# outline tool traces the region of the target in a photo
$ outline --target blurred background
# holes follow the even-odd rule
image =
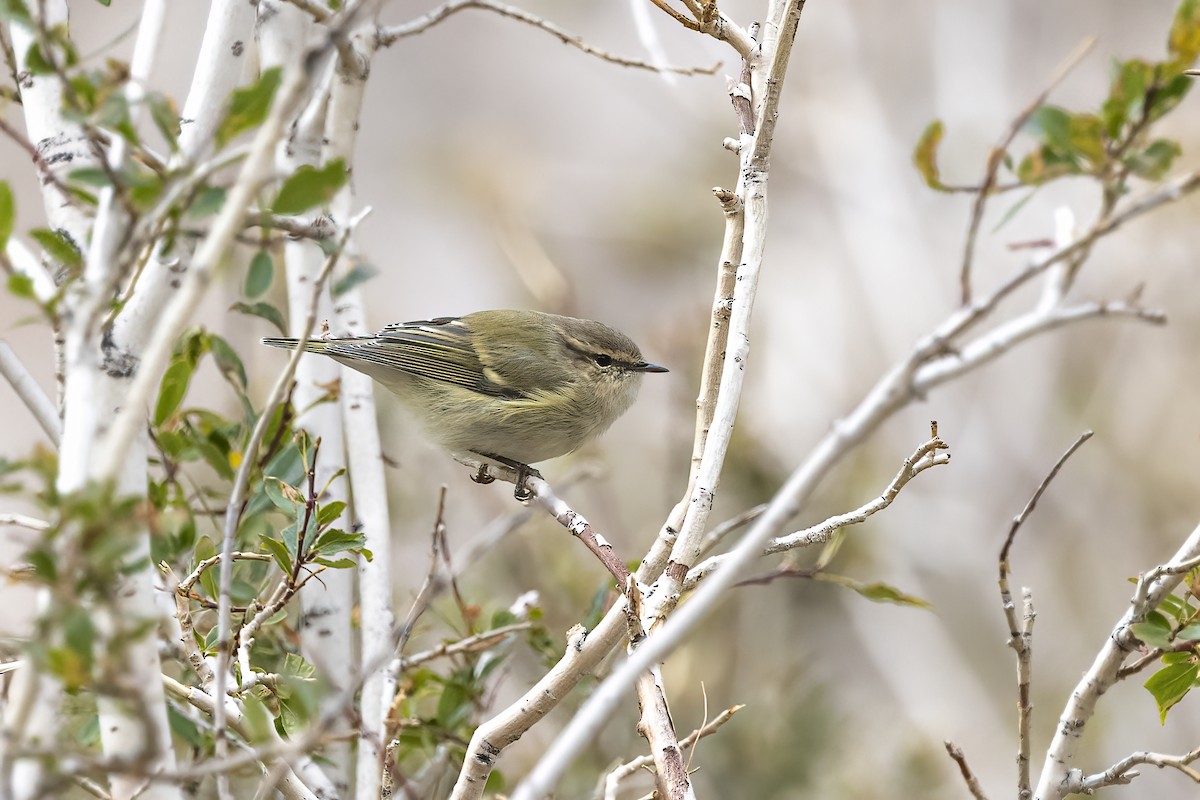
[[[1085,427],[1097,432],[1062,472],[1014,547],[1013,584],[1032,586],[1038,614],[1034,661],[1034,774],[1068,694],[1128,604],[1131,576],[1166,559],[1198,521],[1200,293],[1196,291],[1197,199],[1191,198],[1130,225],[1098,246],[1072,294],[1079,299],[1119,298],[1144,282],[1144,303],[1170,315],[1167,328],[1122,321],[1090,322],[1039,338],[904,410],[828,475],[795,527],[852,509],[880,492],[937,419],[954,460],[914,480],[891,508],[853,530],[830,570],[865,581],[884,581],[932,603],[932,611],[875,604],[836,586],[793,579],[737,590],[665,669],[672,714],[681,734],[735,702],[748,706],[691,760],[699,796],[762,798],[962,798],[967,793],[941,741],[959,743],[992,797],[1015,795],[1015,679],[996,587],[997,554],[1009,523],[1055,460]],[[469,10],[376,56],[352,178],[359,203],[375,209],[359,229],[359,249],[381,273],[366,288],[372,325],[491,308],[528,307],[592,317],[624,330],[671,373],[646,379],[638,404],[596,446],[543,466],[551,482],[589,462],[600,474],[562,492],[629,559],[640,557],[686,485],[695,398],[723,223],[711,187],[734,187],[738,163],[720,142],[737,131],[724,80],[739,69],[724,46],[687,31],[649,5],[538,1],[520,5],[617,54],[647,57],[634,17],[645,12],[673,64],[723,67],[713,76],[671,78],[603,63],[525,25]],[[847,1],[810,3],[801,20],[772,158],[771,225],[738,428],[717,499],[714,522],[769,498],[812,446],[917,339],[953,311],[970,198],[927,190],[911,164],[911,148],[930,119],[945,120],[941,175],[950,184],[978,182],[988,148],[1082,39],[1095,34],[1098,45],[1051,98],[1072,109],[1093,108],[1106,93],[1112,58],[1162,58],[1175,0]],[[422,439],[388,395],[378,396],[391,478],[397,608],[406,610],[424,574],[439,485],[447,484],[450,545],[461,550],[491,521],[515,511],[510,486],[475,486],[460,466]],[[495,546],[461,578],[467,600],[491,611],[536,588],[555,637],[588,616],[605,574],[553,521],[538,518]],[[1094,773],[1136,749],[1183,753],[1200,742],[1192,697],[1160,726],[1145,674],[1110,691],[1084,737],[1080,765]],[[1098,189],[1079,179],[1040,190],[1002,230],[992,232],[1017,196],[994,200],[980,232],[975,284],[983,290],[1026,262],[1007,245],[1053,236],[1053,210],[1067,205],[1085,228],[1098,210]],[[196,319],[243,347],[255,397],[265,397],[283,359],[255,343],[270,326],[223,310],[240,297],[243,273],[238,271],[213,290]],[[183,101],[208,5],[175,4],[153,86]],[[138,5],[82,3],[74,11],[73,28],[83,54],[128,59]],[[633,697],[559,794],[583,798],[605,767],[643,752]],[[26,302],[0,293],[0,334],[52,392],[51,339]],[[40,431],[8,386],[0,386],[1,456],[18,458],[41,441]],[[0,140],[4,176],[18,191],[18,230],[41,224],[40,199],[26,155]],[[501,772],[522,775],[580,700],[576,696],[503,756]],[[1200,96],[1192,95],[1160,128],[1184,146],[1179,170],[1195,167]],[[1178,772],[1154,770],[1112,796],[1184,798],[1196,792]],[[542,673],[537,657],[525,653],[502,676],[493,708],[515,697]],[[215,371],[194,380],[190,402],[233,406]],[[0,603],[0,634],[21,632],[19,590],[8,586]],[[720,8],[745,25],[764,11],[762,2],[727,0]],[[401,22],[425,12],[427,4],[387,4],[385,22]],[[449,633],[432,612],[417,635],[428,643]],[[1007,300],[1001,319],[1036,299],[1033,290]],[[5,561],[20,551],[13,531],[5,533]],[[629,783],[630,798],[649,790],[644,777]]]

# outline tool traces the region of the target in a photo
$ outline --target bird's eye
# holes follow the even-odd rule
[[[601,367],[609,367],[613,362],[612,357],[606,354],[599,353],[592,356],[594,363]]]

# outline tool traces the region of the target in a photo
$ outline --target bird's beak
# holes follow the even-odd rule
[[[667,368],[654,364],[646,362],[641,362],[634,365],[630,368],[634,371],[654,373],[666,373],[670,371]]]

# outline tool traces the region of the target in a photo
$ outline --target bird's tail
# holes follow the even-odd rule
[[[284,349],[295,350],[300,340],[296,338],[268,337],[261,340],[263,344]],[[304,348],[305,352],[320,353],[325,351],[331,342],[319,339],[310,339],[305,344]]]

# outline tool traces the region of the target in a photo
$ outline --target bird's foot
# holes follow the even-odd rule
[[[485,485],[493,483],[495,481],[495,477],[490,474],[488,469],[488,465],[484,464],[480,464],[476,473],[471,476],[471,480],[481,485]]]
[[[489,453],[478,453],[482,456],[504,465],[516,471],[517,475],[514,488],[514,498],[521,502],[525,502],[532,498],[534,493],[527,483],[528,478],[532,477],[541,479],[542,477],[539,471],[529,465],[515,460]],[[480,465],[480,472],[472,479],[482,483],[491,483],[495,477],[486,473],[486,465]],[[487,481],[479,481],[479,475],[486,475]]]

